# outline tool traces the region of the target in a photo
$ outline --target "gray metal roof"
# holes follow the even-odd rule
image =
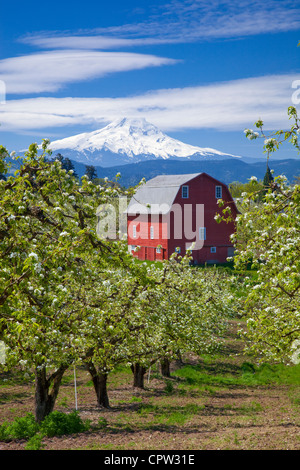
[[[131,199],[126,212],[131,215],[142,214],[167,214],[171,207],[181,185],[186,183],[202,173],[194,173],[196,174],[176,175],[160,175],[150,180],[139,188]]]
[[[160,175],[153,178],[146,183],[146,186],[151,187],[164,187],[169,186],[167,187],[175,186],[179,188],[182,185],[201,174],[202,173],[194,173],[194,174],[172,175]]]

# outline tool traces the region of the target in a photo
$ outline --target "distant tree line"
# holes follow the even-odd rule
[[[64,157],[61,153],[59,153],[51,160],[53,161],[57,160],[60,161],[62,168],[66,170],[67,172],[72,171],[75,178],[79,178],[79,177],[75,169],[73,162],[68,157]],[[90,181],[92,181],[97,178],[97,173],[96,168],[92,165],[86,165],[85,175],[87,176]]]
[[[243,197],[243,194],[248,193],[254,193],[254,198],[258,201],[263,200],[264,196],[274,181],[274,177],[272,172],[268,165],[263,180],[257,180],[257,178],[253,176],[249,178],[249,182],[245,183],[242,183],[238,181],[234,181],[228,185],[229,190],[233,198],[237,199]]]

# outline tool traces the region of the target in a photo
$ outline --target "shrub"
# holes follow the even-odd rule
[[[42,438],[46,436],[48,437],[59,436],[67,434],[79,433],[88,430],[90,425],[89,421],[83,422],[77,411],[67,414],[55,411],[48,415],[40,425],[36,422],[32,413],[28,413],[25,417],[17,418],[11,423],[5,422],[0,427],[0,441],[6,441],[16,439],[24,439],[29,440],[25,448],[33,450],[41,447]]]
[[[28,439],[35,435],[38,430],[38,426],[32,413],[28,413],[25,417],[16,418],[12,423],[5,423],[0,426],[0,440],[21,439]]]
[[[30,438],[25,446],[25,450],[41,450],[41,449],[46,446],[42,443],[43,435],[39,433],[36,434]]]
[[[83,422],[77,411],[67,414],[58,411],[54,411],[47,416],[41,424],[40,429],[41,433],[48,437],[59,436],[67,434],[79,433],[85,431],[89,428],[89,422]]]

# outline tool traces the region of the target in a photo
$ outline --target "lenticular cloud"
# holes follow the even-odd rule
[[[77,50],[61,50],[40,53],[23,56],[4,59],[0,61],[0,79],[6,84],[7,94],[22,94],[48,92],[54,92],[71,83],[99,78],[112,73],[127,71],[172,64],[176,62],[175,60],[152,55],[122,52],[112,52]]]

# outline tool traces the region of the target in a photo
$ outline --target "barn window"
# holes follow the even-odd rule
[[[136,238],[136,225],[133,225],[133,238]]]
[[[150,238],[153,239],[154,239],[154,227],[152,226],[150,226]]]
[[[156,248],[156,253],[160,254],[161,252],[161,248],[159,247]]]
[[[200,227],[199,230],[199,240],[206,240],[206,227]]]
[[[215,189],[215,195],[217,199],[223,198],[222,197],[222,186],[216,186]]]
[[[135,251],[136,249],[136,245],[131,245],[131,251]]]
[[[187,186],[182,186],[182,198],[188,198],[189,196],[189,187]]]
[[[216,247],[211,247],[210,250],[211,253],[216,253]]]

